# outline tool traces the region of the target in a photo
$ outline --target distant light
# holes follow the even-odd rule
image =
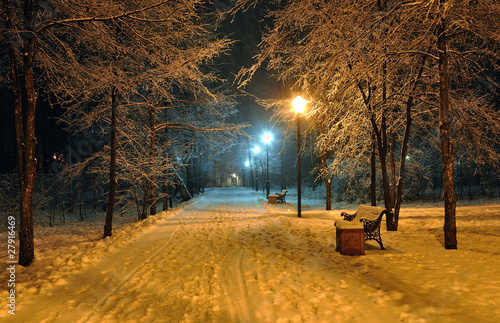
[[[258,154],[260,151],[260,147],[259,146],[255,146],[253,150],[255,154]]]
[[[236,178],[237,177],[236,174],[232,174],[233,178]]]
[[[266,144],[270,144],[273,139],[273,137],[271,133],[267,132],[262,136],[263,143],[264,142]]]
[[[250,162],[248,161],[246,161],[245,164],[246,167],[249,167],[250,166]]]
[[[405,158],[407,161],[410,160],[410,156],[408,155],[407,154]]]
[[[301,97],[302,96],[297,96],[292,102],[293,108],[296,113],[302,113],[305,111],[305,107],[308,101]]]

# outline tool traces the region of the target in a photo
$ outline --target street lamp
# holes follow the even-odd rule
[[[297,96],[292,102],[293,108],[296,114],[297,130],[297,176],[298,186],[297,190],[298,192],[297,198],[298,210],[298,217],[301,217],[301,142],[300,119],[300,115],[304,112],[307,101],[300,96]]]
[[[271,142],[273,138],[271,134],[268,132],[266,132],[262,137],[262,139],[264,143],[266,146],[266,161],[267,165],[266,172],[266,198],[267,196],[267,199],[270,194],[270,188],[269,169],[269,155],[268,151],[269,149],[269,145]]]
[[[256,190],[258,192],[259,185],[258,184],[258,176],[259,178],[257,171],[257,166],[256,169],[256,176],[255,180]],[[260,148],[259,146],[255,146],[253,150],[253,151],[255,155],[259,153],[260,152]],[[256,162],[256,160],[254,157],[254,161]]]

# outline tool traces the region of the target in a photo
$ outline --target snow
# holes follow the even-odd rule
[[[262,194],[246,188],[222,188],[209,190],[187,203],[141,222],[123,223],[110,238],[101,240],[103,222],[74,222],[51,228],[36,226],[36,262],[27,268],[16,266],[16,316],[9,315],[6,306],[0,313],[0,321],[8,322],[363,322],[496,322],[500,314],[500,200],[459,204],[457,210],[458,250],[445,250],[443,246],[443,209],[441,203],[420,203],[403,205],[398,232],[386,232],[384,219],[381,234],[386,250],[381,250],[375,241],[366,242],[364,256],[345,256],[335,252],[335,220],[341,219],[340,211],[356,212],[358,205],[334,204],[332,211],[324,211],[324,201],[303,198],[302,218],[298,218],[294,206],[297,197],[291,189],[287,196],[288,204],[268,205]],[[2,282],[9,276],[3,271]],[[2,297],[10,295],[3,289]]]
[[[364,227],[362,222],[358,221],[353,221],[339,220],[335,220],[334,223],[336,228],[341,229],[363,229]]]

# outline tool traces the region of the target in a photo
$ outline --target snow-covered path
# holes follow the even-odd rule
[[[500,263],[497,250],[493,262],[484,252],[462,251],[445,251],[428,231],[425,223],[415,221],[407,231],[403,225],[399,232],[382,232],[387,251],[380,251],[377,244],[367,245],[367,255],[362,257],[342,256],[335,252],[335,232],[332,219],[338,216],[338,211],[305,210],[302,219],[297,218],[292,205],[269,205],[257,193],[244,188],[212,189],[179,211],[167,215],[135,239],[115,247],[107,246],[109,253],[105,256],[60,279],[35,293],[25,292],[19,296],[15,322],[300,322],[447,322],[494,321],[500,314],[499,306],[500,286],[496,276]],[[498,244],[498,236],[491,238]]]

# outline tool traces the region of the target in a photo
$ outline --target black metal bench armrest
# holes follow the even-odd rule
[[[350,221],[354,220],[357,214],[358,213],[350,214],[349,214],[345,212],[341,212],[341,216],[344,217],[344,220],[349,221]]]
[[[285,201],[287,190],[282,190],[282,192],[278,192],[274,193],[277,195],[277,201],[279,202],[286,203]]]
[[[374,240],[378,242],[382,250],[385,250],[385,247],[383,245],[380,233],[380,227],[384,213],[386,216],[388,212],[389,211],[385,210],[380,213],[380,215],[375,219],[360,218],[360,222],[362,222],[364,227],[365,242],[367,240]]]

